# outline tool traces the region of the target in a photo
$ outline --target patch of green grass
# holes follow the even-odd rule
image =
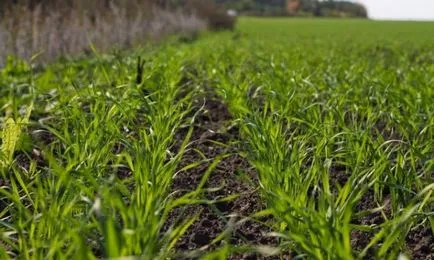
[[[168,217],[172,209],[198,203],[212,203],[201,198],[205,180],[217,165],[212,163],[197,189],[180,197],[170,188],[176,172],[200,165],[197,161],[180,169],[185,150],[189,149],[195,117],[200,111],[196,102],[206,89],[213,89],[228,107],[233,116],[232,125],[240,129],[238,153],[245,157],[258,173],[258,191],[267,208],[249,217],[271,216],[272,236],[278,237],[280,254],[290,251],[300,257],[319,259],[350,259],[370,256],[394,259],[401,254],[411,255],[413,249],[407,246],[406,236],[421,225],[434,231],[433,207],[434,137],[434,64],[434,42],[430,36],[434,31],[433,23],[380,22],[355,20],[261,19],[243,18],[236,33],[217,33],[204,36],[196,42],[188,44],[170,42],[155,49],[145,48],[114,55],[99,55],[92,59],[55,63],[36,73],[30,64],[12,59],[0,72],[0,107],[2,114],[2,128],[6,128],[7,118],[22,119],[29,104],[34,104],[29,123],[22,129],[13,154],[13,161],[1,165],[0,190],[0,255],[5,258],[84,258],[134,256],[150,259],[176,258],[175,243],[195,220],[196,216],[169,223]],[[224,258],[240,249],[224,244],[218,251],[207,254],[208,258]],[[142,83],[137,84],[137,56],[143,59]],[[258,247],[251,249],[264,253],[276,252],[271,248]],[[367,239],[358,241],[357,234],[363,234]],[[10,151],[1,158],[10,158]]]

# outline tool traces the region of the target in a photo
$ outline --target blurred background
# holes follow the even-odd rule
[[[350,1],[288,0],[127,0],[1,0],[0,5],[0,67],[10,55],[28,60],[37,53],[39,61],[50,61],[61,56],[91,53],[91,45],[102,52],[115,47],[123,49],[147,42],[156,41],[164,37],[174,34],[193,39],[203,30],[234,29],[237,16],[245,15],[258,16],[317,17],[352,18],[377,18],[406,19],[429,18],[434,6],[431,0],[370,0]],[[409,15],[409,10],[414,10]]]

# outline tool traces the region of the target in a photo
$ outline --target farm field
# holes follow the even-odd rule
[[[434,22],[381,22],[362,20],[241,18],[234,32],[205,33],[196,40],[171,38],[161,44],[81,58],[71,61],[65,59],[41,68],[12,58],[0,72],[1,143],[0,186],[0,259],[91,259],[129,257],[144,259],[396,259],[434,259]]]

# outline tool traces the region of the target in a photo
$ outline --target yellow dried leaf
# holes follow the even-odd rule
[[[13,159],[13,155],[15,148],[20,136],[22,128],[24,125],[28,124],[31,113],[33,109],[33,101],[26,110],[24,118],[20,119],[16,122],[12,117],[8,118],[4,124],[1,136],[2,141],[2,145],[0,150],[2,155],[2,159],[0,161],[1,166],[9,166]]]
[[[5,165],[9,165],[11,162],[13,158],[13,153],[20,134],[21,133],[21,129],[20,125],[15,122],[13,118],[8,118],[10,119],[7,119],[3,128],[2,134],[1,137],[3,142],[2,145],[1,150],[2,154],[4,157],[2,160],[2,164]]]

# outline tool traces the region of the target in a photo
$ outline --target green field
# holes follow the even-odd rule
[[[235,32],[206,33],[196,40],[171,38],[158,45],[148,45],[133,50],[94,55],[73,60],[64,59],[44,67],[12,59],[0,71],[1,144],[0,185],[0,258],[35,259],[84,259],[130,257],[141,259],[256,259],[267,256],[271,259],[370,259],[428,259],[434,255],[434,23],[422,22],[380,22],[363,20],[279,19],[242,18]]]

